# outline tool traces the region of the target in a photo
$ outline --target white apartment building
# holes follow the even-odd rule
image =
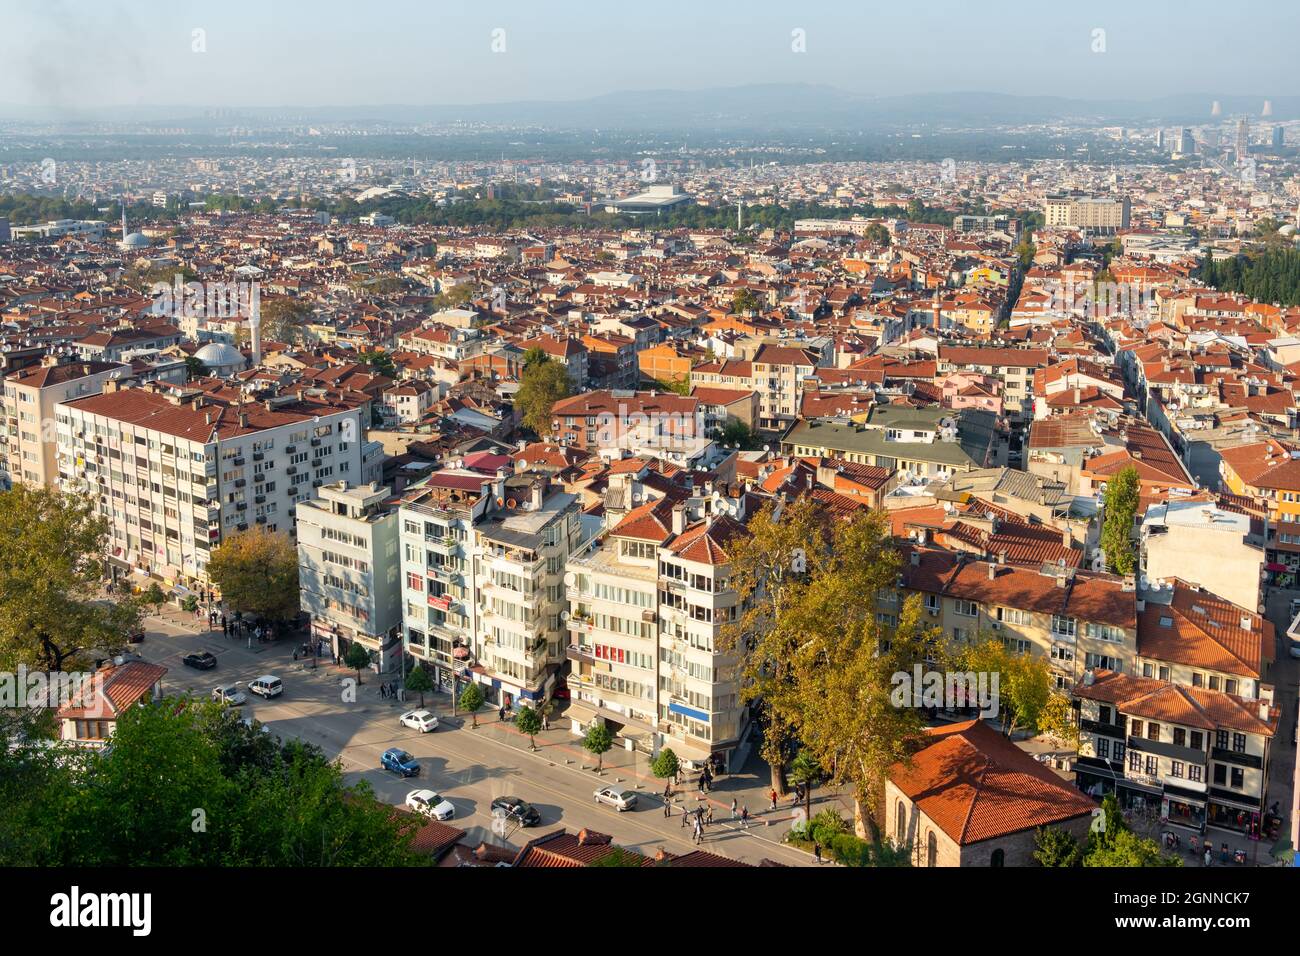
[[[120,388],[110,379],[100,395],[71,400],[56,406],[60,484],[67,489],[97,494],[100,513],[110,521],[110,552],[116,567],[187,585],[206,585],[205,569],[212,551],[225,537],[256,524],[293,533],[295,507],[326,483],[359,477],[364,436],[359,408],[289,397],[232,405],[217,404],[199,392],[184,393],[158,386]]]
[[[12,481],[35,487],[54,487],[58,478],[55,407],[58,403],[99,393],[106,381],[131,374],[130,365],[105,362],[74,362],[60,365],[56,356],[47,356],[41,364],[10,373],[4,381],[4,411],[6,426],[0,434],[0,470],[6,471]]]
[[[745,530],[734,518],[721,514],[690,523],[687,506],[662,499],[632,509],[609,533],[605,545],[570,560],[566,577],[571,641],[566,653],[573,665],[569,680],[573,696],[568,713],[574,734],[582,733],[592,720],[601,720],[635,746],[650,754],[670,746],[679,758],[698,765],[713,759],[730,765],[748,731],[749,709],[741,702],[736,656],[720,651],[721,631],[732,618],[737,598],[727,583],[727,543]]]
[[[329,642],[332,653],[343,658],[355,642],[370,650],[379,671],[388,670],[401,662],[402,597],[401,593],[397,510],[385,507],[390,489],[371,484],[352,488],[345,480],[320,486],[316,498],[297,505],[296,513],[301,607],[310,614],[313,638]]]
[[[518,700],[541,701],[551,694],[563,656],[564,569],[566,561],[587,534],[575,496],[552,488],[545,475],[485,475],[467,470],[449,470],[432,475],[409,492],[400,512],[404,631],[408,654],[434,668],[439,681],[449,686],[452,675],[480,683],[490,704],[510,707]]]

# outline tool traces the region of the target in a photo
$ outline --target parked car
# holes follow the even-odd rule
[[[406,807],[413,811],[440,821],[445,821],[454,817],[455,813],[454,805],[432,790],[422,789],[411,791],[407,796],[405,801]]]
[[[217,664],[217,658],[209,652],[204,651],[186,655],[182,659],[183,665],[201,670],[207,670],[215,668]]]
[[[556,700],[569,700],[571,696],[570,690],[565,682],[562,681],[557,684],[552,692],[552,698]]]
[[[637,799],[635,792],[614,786],[606,786],[595,790],[594,795],[596,802],[611,806],[621,812],[631,809],[636,805]]]
[[[220,686],[212,690],[212,699],[230,706],[236,706],[244,704],[247,699],[246,695],[240,690],[237,685],[231,684],[232,685]]]
[[[283,692],[283,686],[280,679],[272,675],[264,675],[248,683],[248,687],[251,692],[267,699],[278,696]]]
[[[436,730],[438,726],[438,719],[429,710],[412,710],[401,715],[399,722],[404,726],[425,733]]]
[[[398,748],[391,748],[383,753],[381,757],[381,767],[404,777],[411,777],[420,775],[420,766],[414,757],[407,752]]]
[[[127,639],[129,643],[142,643],[145,639],[145,631],[142,629],[137,629],[129,634]]]
[[[489,806],[494,815],[499,812],[514,820],[524,827],[530,827],[538,825],[541,821],[541,815],[537,808],[517,797],[511,796],[505,796],[494,799]]]

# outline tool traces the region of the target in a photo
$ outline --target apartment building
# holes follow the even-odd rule
[[[1049,352],[1044,349],[990,348],[945,345],[939,347],[937,371],[940,375],[958,371],[966,371],[994,377],[1002,383],[1003,408],[1009,417],[1024,421],[1033,417],[1034,406],[1033,383],[1035,370],[1046,366],[1050,360]]]
[[[1057,226],[1082,229],[1086,231],[1107,232],[1130,227],[1131,202],[1128,196],[1117,198],[1090,196],[1075,192],[1046,195],[1044,202],[1045,225],[1049,227]]]
[[[110,378],[100,395],[66,401],[55,406],[60,484],[70,490],[94,493],[99,498],[99,512],[108,519],[110,555],[117,569],[147,573],[173,583],[206,585],[205,569],[211,553],[225,537],[256,524],[293,532],[295,507],[327,482],[361,476],[364,435],[358,408],[304,398],[285,397],[231,405],[220,404],[199,393],[172,392],[162,387],[120,388]]]
[[[297,504],[296,513],[301,607],[310,614],[313,638],[329,642],[333,655],[344,657],[355,642],[370,651],[379,670],[388,670],[401,662],[402,591],[400,581],[398,518],[396,509],[388,507],[389,489],[370,484],[353,488],[346,480],[320,486],[314,499]]]
[[[594,452],[600,448],[627,447],[630,438],[637,444],[681,444],[684,448],[705,435],[703,410],[699,399],[658,391],[642,392],[612,390],[587,392],[557,401],[553,407],[553,433],[562,444]]]
[[[573,696],[569,712],[575,733],[581,733],[592,720],[600,720],[648,754],[670,746],[680,759],[699,765],[712,760],[729,766],[747,734],[750,712],[740,697],[736,657],[720,648],[721,631],[733,618],[737,595],[727,586],[727,544],[746,531],[730,514],[719,514],[691,522],[687,504],[662,498],[632,508],[610,531],[603,545],[570,560],[566,577],[571,641],[566,652],[572,664],[569,681]]]
[[[480,684],[489,703],[510,708],[516,701],[541,702],[552,693],[563,657],[564,570],[567,559],[595,531],[581,520],[577,497],[552,487],[546,474],[484,475],[461,469],[432,475],[413,489],[401,506],[401,554],[406,652],[427,664],[448,684],[454,675]]]
[[[751,362],[753,387],[759,394],[759,428],[780,429],[798,418],[804,379],[815,375],[820,362],[816,353],[808,349],[766,344],[760,347]]]
[[[1141,567],[1146,579],[1158,580],[1179,578],[1192,584],[1206,587],[1234,604],[1253,612],[1260,606],[1261,584],[1264,574],[1263,527],[1252,532],[1252,519],[1247,515],[1220,508],[1211,501],[1171,499],[1168,503],[1148,505],[1141,524]]]
[[[55,407],[58,403],[99,393],[105,381],[130,375],[129,365],[107,362],[76,362],[60,364],[56,356],[46,356],[42,364],[10,373],[5,379],[4,394],[5,429],[0,434],[0,470],[5,470],[13,481],[36,487],[54,487],[58,478]]]
[[[1112,575],[1092,574],[1055,566],[1029,568],[1006,564],[999,560],[978,560],[967,554],[910,544],[903,546],[902,593],[892,591],[877,596],[878,619],[886,628],[896,626],[900,599],[910,592],[922,595],[926,625],[938,626],[956,646],[989,636],[999,637],[1012,651],[1048,658],[1057,690],[1068,690],[1076,685],[1086,670],[1097,668],[1132,673],[1138,652],[1136,594],[1132,583]]]
[[[1074,690],[1080,725],[1079,754],[1075,764],[1077,785],[1094,795],[1114,791],[1124,807],[1158,807],[1162,821],[1199,832],[1209,827],[1244,834],[1259,833],[1272,747],[1282,711],[1268,699],[1249,700],[1218,690],[1187,686],[1136,675],[1102,670],[1086,673]]]

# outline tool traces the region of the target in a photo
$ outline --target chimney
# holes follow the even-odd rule
[[[535,511],[541,510],[547,493],[549,481],[544,476],[532,484],[530,488],[530,508]]]
[[[1062,589],[1066,588],[1069,580],[1065,573],[1061,573],[1056,576],[1055,581],[1057,587]]]
[[[997,558],[997,563],[1000,565],[1005,565],[1006,561],[1007,553],[1004,549],[998,553]]]
[[[1069,548],[1072,546],[1072,536],[1069,527],[1062,529],[1061,540],[1062,547]]]
[[[989,580],[993,580],[996,578],[998,571],[998,564],[994,562],[989,562],[987,565],[988,576]]]
[[[910,554],[910,562],[912,566],[919,566],[920,562],[920,552],[913,550]]]
[[[678,504],[673,507],[671,523],[672,531],[673,535],[679,535],[683,533],[686,527],[687,513],[685,504]]]
[[[1269,703],[1265,701],[1261,701],[1259,705],[1259,718],[1261,722],[1268,723],[1270,712],[1270,707]]]

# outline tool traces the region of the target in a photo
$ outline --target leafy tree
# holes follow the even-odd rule
[[[185,364],[187,372],[187,380],[190,381],[207,376],[209,372],[207,367],[201,360],[191,354],[185,358]]]
[[[1033,855],[1036,862],[1043,867],[1076,867],[1082,864],[1083,851],[1077,839],[1068,831],[1057,826],[1039,827],[1035,832],[1035,848]]]
[[[361,351],[358,356],[362,361],[371,366],[376,373],[396,379],[398,374],[395,364],[390,354],[384,351]]]
[[[433,681],[423,666],[416,664],[405,677],[404,689],[409,692],[419,694],[419,705],[422,709],[425,704],[424,695],[434,689]]]
[[[1117,573],[1124,575],[1132,573],[1136,567],[1137,561],[1132,539],[1133,522],[1139,502],[1139,478],[1136,468],[1130,465],[1119,472],[1108,481],[1104,496],[1104,518],[1101,539],[1101,544],[1109,565]]]
[[[957,656],[957,670],[999,675],[998,693],[999,717],[1005,734],[1009,735],[1018,730],[1037,730],[1052,696],[1052,674],[1046,658],[1011,651],[1002,640],[982,634],[975,642],[961,649]]]
[[[355,671],[358,685],[362,684],[361,673],[362,669],[369,667],[372,660],[371,651],[355,640],[350,646],[348,651],[344,658],[344,664]]]
[[[720,441],[726,445],[734,445],[743,450],[754,450],[759,446],[760,442],[747,424],[739,419],[731,417],[720,430]]]
[[[151,582],[140,595],[141,603],[146,606],[152,608],[155,615],[160,610],[162,605],[166,602],[166,594],[162,589],[157,582]]]
[[[215,584],[230,607],[274,621],[288,620],[298,614],[300,603],[299,578],[297,549],[287,532],[266,530],[262,525],[254,525],[247,530],[228,536],[212,554],[206,569],[210,580]]]
[[[822,779],[823,771],[820,763],[815,756],[806,750],[801,750],[792,762],[788,776],[791,782],[802,787],[804,791],[805,817],[811,817],[811,795],[813,787]]]
[[[1083,867],[1179,867],[1183,865],[1180,858],[1163,854],[1157,842],[1152,839],[1141,837],[1129,830],[1123,830],[1105,845],[1092,848],[1083,858]]]
[[[105,602],[100,592],[106,558],[107,522],[98,512],[93,498],[18,485],[0,495],[0,668],[13,671],[20,663],[46,670],[84,669],[90,665],[93,651],[109,657],[123,649],[126,637],[140,626],[143,601],[128,596]]]
[[[524,370],[521,376],[521,385],[514,399],[525,426],[539,436],[545,436],[551,432],[553,423],[552,408],[556,402],[572,394],[572,382],[565,366],[548,358],[544,361],[536,361],[532,366],[528,366],[526,357]]]
[[[588,728],[582,742],[583,748],[598,758],[598,771],[603,770],[603,754],[609,751],[613,745],[613,734],[606,725],[598,721],[594,721]]]
[[[1037,252],[1036,248],[1033,243],[1026,238],[1021,241],[1015,248],[1015,252],[1017,259],[1017,265],[1021,272],[1028,272],[1033,266],[1034,258]]]
[[[481,687],[474,681],[467,683],[460,697],[460,707],[471,714],[473,727],[477,729],[477,713],[486,701]]]
[[[761,309],[762,304],[758,296],[751,290],[747,288],[741,288],[733,297],[731,306],[732,312],[739,314],[755,313]]]
[[[662,748],[651,764],[651,771],[657,778],[666,779],[675,777],[680,768],[679,761],[674,751],[670,748]]]
[[[1063,744],[1073,745],[1078,743],[1078,727],[1075,722],[1073,710],[1069,696],[1062,693],[1052,692],[1046,705],[1039,716],[1037,727],[1040,733],[1046,734]]]
[[[542,725],[542,719],[540,714],[534,707],[522,706],[516,715],[515,722],[517,729],[529,737],[531,750],[536,750],[535,735],[541,731]]]
[[[260,304],[261,329],[263,338],[291,345],[301,345],[308,344],[314,336],[305,328],[312,315],[311,305],[303,300],[284,296],[267,299]]]

